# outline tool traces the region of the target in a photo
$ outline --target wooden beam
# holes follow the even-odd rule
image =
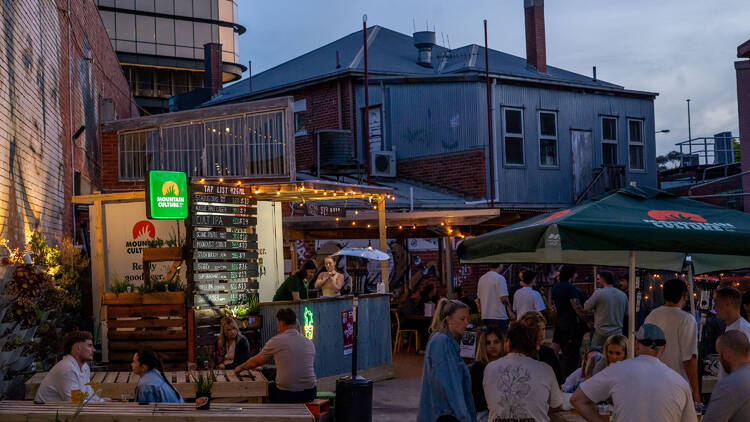
[[[105,261],[104,257],[105,251],[103,237],[102,204],[102,200],[95,200],[92,206],[92,219],[94,223],[95,235],[95,246],[97,265],[97,270],[92,281],[93,314],[95,326],[100,328],[102,347],[102,358],[105,362],[108,361],[108,346],[106,316],[106,308],[102,307],[101,300],[102,294],[106,292]]]
[[[71,202],[75,204],[90,204],[95,202],[126,201],[145,200],[145,191],[131,191],[127,192],[107,193],[102,194],[80,195],[71,197]]]
[[[380,197],[377,201],[379,241],[381,250],[385,252],[387,251],[387,235],[386,212],[385,200],[384,197]],[[381,261],[381,279],[384,283],[386,292],[389,292],[388,267],[388,261]]]

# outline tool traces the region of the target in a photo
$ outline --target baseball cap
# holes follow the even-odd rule
[[[651,346],[654,345],[658,346],[662,346],[666,344],[666,340],[665,335],[663,331],[659,326],[652,324],[647,324],[642,325],[636,334],[636,339],[641,343],[647,346]]]

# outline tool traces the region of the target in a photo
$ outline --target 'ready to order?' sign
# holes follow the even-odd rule
[[[146,184],[146,194],[147,216],[150,219],[186,219],[188,216],[188,199],[187,178],[185,172],[165,171],[161,171],[153,170],[148,172]]]

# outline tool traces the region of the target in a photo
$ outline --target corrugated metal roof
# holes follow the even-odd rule
[[[297,84],[351,72],[363,72],[364,68],[362,57],[362,31],[356,31],[331,43],[302,55],[258,74],[252,77],[252,92],[247,78],[221,90],[218,96],[204,105],[212,105],[283,88]],[[456,76],[467,73],[483,73],[485,65],[484,48],[474,44],[451,50],[436,45],[432,52],[433,68],[423,67],[417,63],[417,49],[413,46],[413,37],[379,26],[368,27],[368,69],[372,76],[401,76],[424,77]],[[490,74],[530,79],[551,83],[572,84],[595,88],[624,91],[623,87],[583,75],[550,66],[547,67],[547,73],[540,73],[526,63],[526,59],[499,51],[489,49]],[[340,54],[340,68],[336,67],[336,51]]]

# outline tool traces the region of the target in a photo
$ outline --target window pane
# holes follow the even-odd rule
[[[301,131],[305,129],[304,124],[305,126],[305,117],[303,112],[297,112],[299,113],[294,113],[295,121],[295,131]]]
[[[196,89],[204,86],[204,76],[203,72],[189,72],[190,86],[190,90]]]
[[[540,139],[540,165],[545,166],[557,166],[557,159],[556,140],[552,139]]]
[[[602,163],[605,165],[617,165],[617,144],[611,143],[602,143]]]
[[[100,15],[102,19],[104,25],[110,38],[115,38],[116,33],[115,32],[115,14],[112,12],[104,11],[100,11]]]
[[[616,119],[612,118],[602,118],[602,135],[603,139],[608,140],[617,140],[616,127]]]
[[[194,23],[195,33],[195,47],[203,47],[207,43],[211,43],[211,25],[206,23],[196,22]]]
[[[124,41],[118,40],[116,50],[119,52],[130,52],[135,53],[136,51],[136,43],[131,41]]]
[[[98,5],[100,6],[115,7],[115,1],[113,0],[98,0]]]
[[[194,16],[198,18],[211,19],[211,3],[215,3],[217,0],[194,0],[193,4],[194,10]]]
[[[175,56],[175,46],[173,45],[169,45],[157,44],[157,50],[156,54],[162,56],[167,56],[171,57]]]
[[[152,43],[137,42],[137,52],[140,54],[144,54],[155,55],[156,53],[156,45]]]
[[[167,69],[158,69],[157,72],[157,96],[168,97],[172,95],[171,82],[171,71]]]
[[[116,7],[126,9],[133,9],[135,6],[135,1],[133,0],[116,0]]]
[[[154,0],[136,0],[136,9],[139,10],[151,12],[154,12]]]
[[[193,50],[192,48],[184,47],[176,47],[175,52],[176,57],[193,58]]]
[[[136,34],[135,27],[135,15],[124,13],[116,13],[116,36],[118,40],[136,41],[135,34]]]
[[[174,11],[175,15],[182,16],[192,17],[193,13],[193,8],[192,6],[193,0],[174,0]],[[202,0],[197,0],[200,1]]]
[[[154,17],[138,15],[136,20],[137,30],[137,41],[142,42],[156,43],[155,26],[155,19]]]
[[[222,45],[222,51],[234,52],[234,32],[232,28],[222,27],[219,28],[220,34],[220,41]]]
[[[227,22],[233,22],[233,4],[231,0],[218,0],[219,6],[219,20]]]
[[[153,70],[149,68],[138,68],[137,71],[138,85],[139,95],[151,96],[153,91],[153,79],[154,77]]]
[[[515,110],[505,109],[505,125],[506,133],[514,133],[518,134],[522,133],[522,115],[521,110]]]
[[[174,20],[170,19],[160,18],[156,18],[156,42],[162,44],[174,44],[175,42]]]
[[[641,145],[630,145],[629,149],[630,155],[630,169],[644,170],[645,168],[644,164],[643,155],[644,147]]]
[[[175,20],[175,29],[176,45],[188,47],[193,47],[193,23],[189,21],[179,20]],[[192,50],[189,55],[189,57],[192,57]]]
[[[543,112],[539,114],[540,124],[540,131],[541,135],[546,136],[556,136],[556,125],[555,119],[556,115],[553,113],[549,113]]]
[[[174,5],[173,0],[156,0],[155,3],[155,8],[157,13],[173,14],[174,12]]]
[[[190,91],[189,78],[189,72],[185,71],[174,71],[174,76],[175,94],[179,94]]]
[[[523,142],[522,138],[512,137],[505,137],[505,158],[506,164],[524,164],[523,155]]]
[[[629,120],[629,130],[630,142],[632,143],[634,142],[641,143],[643,142],[642,137],[642,121],[636,120]]]

